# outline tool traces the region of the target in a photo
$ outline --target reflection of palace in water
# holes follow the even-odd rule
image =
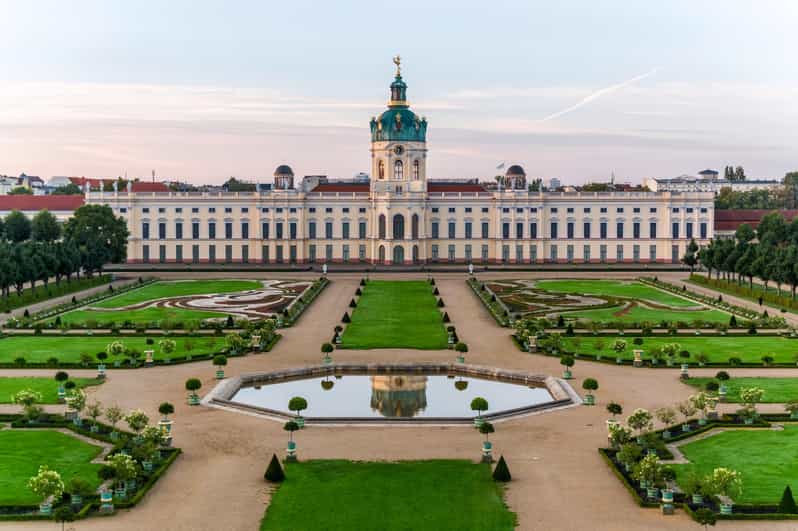
[[[372,390],[371,401],[371,410],[378,411],[385,417],[412,417],[426,408],[427,404],[426,396],[427,376],[421,375],[374,375],[370,377]]]

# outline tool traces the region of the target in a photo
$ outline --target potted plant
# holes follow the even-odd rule
[[[651,414],[648,410],[642,408],[638,408],[627,418],[627,425],[637,432],[638,440],[641,440],[644,430],[650,429],[653,423],[653,418]]]
[[[123,342],[118,340],[110,343],[106,346],[106,352],[108,356],[112,356],[115,358],[114,363],[115,368],[121,366],[121,361],[117,358],[126,352],[126,348]]]
[[[661,468],[660,474],[660,478],[663,484],[661,502],[662,500],[662,514],[673,514],[674,508],[673,504],[674,502],[674,493],[673,484],[676,478],[676,474],[673,468],[669,466],[665,466]]]
[[[301,415],[301,411],[302,411],[308,408],[308,403],[306,399],[299,396],[295,396],[290,399],[288,403],[288,410],[296,412],[295,422],[300,428],[304,427],[304,419]]]
[[[117,441],[119,437],[119,433],[116,429],[116,426],[123,417],[124,416],[122,410],[117,405],[106,407],[105,416],[112,428],[110,436],[113,441]]]
[[[238,333],[230,333],[225,338],[225,342],[227,346],[228,351],[231,356],[235,356],[244,352],[246,348],[247,344],[246,340]]]
[[[50,470],[46,465],[41,465],[37,474],[29,479],[27,484],[29,489],[41,498],[39,509],[40,514],[47,515],[51,514],[52,510],[52,503],[51,499],[56,499],[60,498],[64,490],[64,484],[59,473],[54,470]]]
[[[793,399],[785,404],[785,410],[789,413],[792,420],[798,420],[798,399]]]
[[[332,363],[332,358],[330,355],[334,349],[333,345],[329,343],[323,343],[321,346],[321,351],[324,355],[322,360],[324,364],[328,365]]]
[[[477,416],[474,420],[475,427],[479,428],[484,421],[481,416],[481,412],[489,410],[489,405],[488,401],[484,398],[480,397],[475,397],[470,404],[470,409],[477,412]]]
[[[105,485],[107,482],[112,482],[115,478],[115,470],[107,464],[103,464],[97,472],[98,477],[103,481],[103,485],[100,491],[100,503],[101,501],[100,512],[103,514],[107,514],[112,513],[114,509],[113,502],[113,484],[111,483],[111,488],[107,488]]]
[[[292,420],[285,423],[283,427],[285,431],[289,432],[289,440],[287,446],[287,452],[286,461],[297,461],[296,452],[296,444],[293,440],[293,432],[298,430],[300,428],[298,424]]]
[[[715,379],[719,381],[719,388],[718,393],[720,402],[725,402],[728,390],[726,383],[730,379],[730,375],[725,371],[720,371],[716,374]]]
[[[64,383],[69,379],[68,373],[64,371],[57,371],[55,375],[55,379],[58,383],[57,394],[59,404],[60,403],[64,403],[66,391],[64,387]]]
[[[111,454],[105,459],[109,467],[113,468],[115,483],[115,495],[118,499],[123,500],[127,497],[128,490],[133,490],[135,487],[135,479],[137,475],[137,467],[136,463],[131,456],[121,453]]]
[[[575,360],[573,356],[569,355],[563,355],[560,359],[560,364],[564,366],[565,368],[563,372],[563,378],[567,380],[573,379],[571,368],[575,364]]]
[[[642,455],[642,449],[639,445],[632,442],[628,442],[620,446],[620,450],[616,454],[616,458],[624,467],[627,473],[631,473],[635,465]]]
[[[634,478],[640,482],[640,487],[646,489],[646,493],[648,498],[653,500],[657,498],[658,491],[657,484],[661,477],[662,468],[660,464],[658,456],[654,454],[647,454],[640,459],[634,467],[633,472]]]
[[[689,379],[689,360],[691,355],[689,351],[685,349],[679,351],[679,356],[684,360],[681,364],[681,368],[680,377],[683,379]]]
[[[620,365],[623,363],[623,353],[627,346],[627,341],[620,339],[616,339],[613,345],[613,349],[616,353],[616,363]]]
[[[668,439],[671,437],[671,433],[668,428],[674,423],[676,417],[676,413],[673,408],[667,407],[663,407],[658,409],[654,413],[655,417],[664,425],[664,430],[663,428],[662,435],[663,439]]]
[[[710,406],[711,398],[705,393],[699,390],[699,392],[689,397],[689,400],[692,404],[695,410],[701,412],[701,416],[698,421],[699,426],[707,425],[707,411]]]
[[[108,354],[104,351],[98,352],[95,356],[98,362],[97,369],[98,372],[97,377],[99,379],[104,379],[106,376],[106,366],[105,361],[108,357]]]
[[[758,417],[756,406],[761,400],[764,394],[764,390],[757,387],[751,387],[749,388],[744,388],[740,390],[740,401],[744,406],[743,410],[747,413],[743,414],[745,424],[753,424],[754,420]]]
[[[485,421],[479,426],[479,432],[485,436],[485,440],[482,444],[482,462],[490,463],[493,461],[492,456],[492,444],[489,440],[489,434],[494,432],[495,430],[491,422]]]
[[[683,489],[686,495],[691,496],[691,503],[694,505],[703,505],[704,501],[704,492],[706,488],[707,479],[699,475],[697,471],[691,470],[686,476],[682,482]]]
[[[200,405],[200,398],[196,392],[203,386],[200,380],[196,378],[189,378],[185,383],[185,389],[189,391],[188,404],[192,406]]]
[[[458,354],[456,359],[458,363],[465,363],[465,358],[464,354],[468,352],[468,347],[466,343],[462,342],[458,342],[455,346],[455,349]]]
[[[99,430],[99,425],[97,419],[99,417],[102,415],[103,411],[101,404],[96,399],[88,404],[87,404],[85,409],[88,417],[91,418],[92,422],[89,430],[93,433],[97,433]]]
[[[159,347],[165,359],[169,359],[171,354],[175,351],[176,347],[176,342],[171,339],[163,339],[159,341]],[[187,359],[191,359],[188,357],[191,356],[187,354]]]
[[[134,432],[135,436],[134,440],[136,443],[140,443],[142,439],[141,434],[142,430],[149,424],[149,417],[140,409],[136,409],[129,412],[124,418],[130,429]]]
[[[677,409],[685,419],[682,425],[682,432],[689,432],[691,429],[690,422],[690,418],[696,413],[696,409],[691,400],[689,399],[676,404]]]
[[[158,411],[163,416],[159,421],[158,425],[163,434],[164,440],[164,444],[168,447],[171,443],[171,431],[173,424],[173,420],[169,419],[169,415],[173,414],[175,409],[173,404],[169,402],[164,402],[159,405]]]
[[[41,414],[43,410],[40,406],[36,405],[42,400],[41,394],[30,389],[23,389],[14,394],[12,398],[13,402],[22,406],[23,408],[24,415],[28,423],[32,423],[36,421]]]
[[[82,389],[73,389],[65,398],[68,407],[73,413],[73,422],[76,426],[80,427],[82,422],[79,414],[84,410],[86,403],[86,396]]]
[[[224,379],[225,375],[224,370],[224,366],[226,366],[228,361],[225,355],[220,354],[213,357],[213,364],[216,368],[215,377],[218,380]]]
[[[599,388],[599,384],[597,380],[593,378],[586,378],[582,384],[582,388],[587,392],[584,397],[583,404],[591,406],[595,404],[595,397],[593,393],[595,391]]]
[[[612,417],[606,421],[608,429],[608,434],[611,430],[611,427],[618,424],[616,417],[623,413],[623,407],[619,404],[615,402],[611,402],[606,405],[606,410]]]
[[[608,438],[610,445],[614,448],[619,448],[623,445],[631,441],[632,437],[632,433],[630,429],[617,423],[613,424],[608,424]]]
[[[720,512],[723,515],[731,515],[733,511],[733,498],[738,497],[742,491],[742,482],[740,476],[736,471],[726,468],[716,468],[711,475],[708,482],[712,492],[721,497]]]

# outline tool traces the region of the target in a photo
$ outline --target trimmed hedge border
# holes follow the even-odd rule
[[[723,293],[741,298],[757,303],[760,296],[769,307],[790,312],[795,312],[798,308],[798,299],[793,299],[789,296],[779,296],[777,292],[765,291],[763,286],[760,283],[754,284],[759,287],[753,290],[747,286],[723,279],[713,279],[697,274],[693,274],[689,277],[688,282],[697,285],[710,288]]]
[[[34,304],[45,302],[53,298],[65,296],[98,286],[112,281],[112,276],[108,274],[104,274],[92,277],[85,277],[81,279],[75,279],[69,282],[62,278],[60,286],[54,282],[50,283],[47,287],[40,285],[36,287],[33,295],[31,295],[31,288],[25,288],[21,296],[13,292],[8,299],[3,299],[0,305],[0,312],[4,313],[8,313],[13,310]],[[46,292],[48,296],[42,297],[37,295],[42,292]],[[51,291],[58,291],[56,294]]]
[[[690,432],[681,432],[681,426],[686,422],[668,426],[668,430],[675,435],[667,439],[660,437],[665,428],[648,433],[659,433],[659,441],[668,444],[691,438],[715,428],[730,428],[741,429],[770,427],[772,422],[796,422],[786,414],[761,414],[757,422],[749,425],[726,419],[737,419],[737,414],[728,414],[717,420],[708,420],[706,425],[692,428]],[[714,511],[717,520],[783,520],[798,519],[798,514],[789,514],[777,513],[778,504],[734,504],[732,515],[722,515],[713,508],[714,502],[700,506]],[[649,501],[643,498],[635,485],[631,483],[626,472],[620,469],[618,465],[613,459],[616,450],[612,448],[599,448],[598,451],[602,458],[639,506],[650,508],[660,508],[660,501]],[[695,520],[695,510],[685,494],[674,494],[674,505],[679,506]],[[693,425],[694,420],[690,419],[685,423]],[[673,455],[667,456],[659,455],[669,460]]]
[[[306,293],[299,297],[290,305],[286,308],[287,316],[283,314],[283,320],[282,327],[287,328],[293,326],[297,322],[304,312],[314,301],[318,296],[330,283],[329,279],[325,276],[320,278],[313,283]],[[305,299],[304,304],[301,300]]]
[[[503,309],[506,315],[511,315],[508,309],[488,286],[484,284],[484,291],[481,289],[484,283],[481,282],[474,277],[470,277],[466,282],[471,288],[491,315],[501,327],[510,327],[510,319],[504,315],[500,315],[491,300],[492,296],[496,298],[496,305]]]
[[[110,455],[124,448],[127,440],[133,437],[132,433],[117,429],[116,431],[126,437],[115,441],[101,432],[95,432],[76,426],[70,421],[59,415],[48,415],[52,421],[44,423],[27,423],[20,414],[0,414],[0,422],[10,422],[14,429],[36,428],[67,429],[85,437],[113,445]],[[115,512],[119,509],[128,509],[136,506],[163,475],[182,452],[181,448],[163,447],[160,451],[169,453],[168,457],[162,461],[158,467],[153,469],[148,478],[136,491],[135,495],[128,501],[114,502]],[[0,521],[53,520],[53,515],[42,515],[38,513],[39,505],[0,505]],[[74,514],[77,519],[82,519],[92,516],[111,516],[92,512],[100,509],[99,497],[95,494],[85,497],[86,501],[80,510]],[[112,430],[111,426],[97,421],[99,427],[108,431]],[[11,512],[3,515],[4,510]],[[20,511],[31,511],[29,514]]]

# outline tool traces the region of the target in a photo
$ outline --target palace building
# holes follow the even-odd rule
[[[528,189],[524,168],[513,164],[498,183],[473,180],[437,180],[427,175],[427,120],[411,111],[398,59],[387,110],[370,121],[371,175],[345,180],[333,180],[323,176],[308,176],[297,182],[290,165],[280,165],[274,173],[274,186],[257,192],[176,192],[124,190],[86,193],[87,204],[108,204],[129,223],[128,261],[132,263],[367,263],[371,264],[482,263],[530,264],[535,263],[677,263],[691,238],[704,245],[713,237],[713,192],[533,192]]]

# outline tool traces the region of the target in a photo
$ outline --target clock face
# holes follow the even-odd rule
[[[404,151],[404,148],[401,146],[396,146],[394,149],[394,153],[397,155],[402,155]]]

